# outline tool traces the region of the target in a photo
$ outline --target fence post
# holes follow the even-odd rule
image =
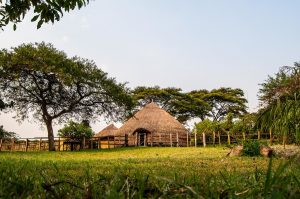
[[[98,149],[101,149],[101,139],[102,138],[98,137]]]
[[[187,147],[189,147],[189,132],[187,130]]]
[[[85,137],[83,137],[82,146],[83,149],[85,149],[85,145],[86,141]]]
[[[221,141],[220,132],[218,130],[218,137],[219,145],[221,145]]]
[[[26,139],[25,150],[26,153],[28,151],[29,141],[30,140]]]
[[[138,146],[138,133],[136,131],[135,142],[135,146]]]
[[[14,148],[14,138],[11,138],[11,143],[12,141],[11,146],[11,152]]]
[[[173,146],[172,139],[172,133],[170,133],[170,146],[172,147]]]
[[[258,140],[260,140],[261,134],[259,130],[258,133]]]
[[[125,134],[125,147],[128,147],[128,136],[129,135]]]
[[[60,151],[61,150],[60,145],[60,136],[58,139],[58,151]]]
[[[42,139],[40,137],[39,144],[39,151],[41,151],[41,145]]]
[[[273,143],[272,130],[272,129],[269,130],[270,138],[270,145],[274,144]]]
[[[113,148],[115,148],[115,135],[113,138]],[[146,140],[147,140],[147,139],[146,138]]]
[[[4,140],[0,139],[0,152],[2,149],[2,145],[3,141]]]
[[[246,140],[246,136],[244,131],[242,134],[243,134],[243,140],[245,141]]]
[[[205,132],[202,133],[203,139],[203,147],[206,147],[206,137]]]
[[[178,131],[176,134],[177,146],[178,148],[179,144],[179,138]]]
[[[232,144],[231,143],[230,136],[230,132],[227,132],[228,140],[228,145]]]
[[[197,130],[195,129],[194,133],[195,147],[197,147]]]
[[[215,148],[215,138],[216,134],[215,136],[215,131],[213,131],[213,145]]]

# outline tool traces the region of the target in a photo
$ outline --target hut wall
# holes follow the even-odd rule
[[[153,142],[152,146],[171,146],[171,141],[172,140],[172,146],[177,146],[177,135],[176,133],[172,133],[172,139],[171,139],[170,134],[171,133],[153,133],[152,137],[151,139],[151,134],[147,134],[147,145],[149,146],[151,145],[151,141]],[[187,134],[185,133],[178,133],[178,145],[183,147],[187,146]],[[136,146],[136,134],[132,135],[132,134],[128,136],[128,145],[131,146]]]

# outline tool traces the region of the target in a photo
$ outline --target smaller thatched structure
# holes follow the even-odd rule
[[[121,127],[116,131],[116,135],[121,136],[128,135],[128,142],[129,146],[187,146],[188,140],[188,130],[178,121],[172,116],[153,102],[148,104],[143,108],[139,111],[131,118]]]
[[[114,124],[110,124],[110,125],[103,129],[99,132],[96,134],[95,133],[95,137],[113,137],[115,134],[116,130],[118,130],[118,129]]]

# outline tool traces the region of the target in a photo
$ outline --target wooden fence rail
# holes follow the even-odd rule
[[[267,141],[271,144],[277,141],[277,138],[273,135],[271,130],[269,133],[262,133],[258,131],[257,133],[248,134],[244,133],[234,134],[222,134],[218,132],[208,133],[199,133],[195,132],[186,136],[186,146],[192,146],[196,147],[201,146],[205,147],[209,145],[235,144],[247,139],[254,140],[260,140],[262,139]],[[125,136],[103,137],[94,137],[87,139],[83,139],[80,141],[76,140],[66,137],[55,137],[55,147],[56,151],[64,151],[86,149],[108,149],[121,147],[125,147],[129,146],[128,137],[127,135]],[[49,142],[47,137],[39,137],[37,138],[22,138],[4,139],[0,139],[0,151],[48,151]],[[171,133],[168,139],[159,139],[155,142],[148,143],[148,144],[144,146],[161,146],[176,147],[180,147],[178,135],[173,135]]]

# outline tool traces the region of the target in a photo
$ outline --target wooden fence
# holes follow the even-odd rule
[[[115,136],[114,138],[104,137],[106,138],[98,137],[94,137],[87,139],[83,139],[82,141],[78,141],[67,137],[55,137],[54,139],[55,151],[62,151],[86,149],[107,149],[111,148],[124,147],[128,146],[128,136]],[[4,139],[0,139],[0,151],[26,151],[24,152],[31,151],[48,151],[49,145],[48,138],[44,137],[37,138],[20,138]]]
[[[191,146],[195,146],[195,147],[199,146],[214,145],[221,145],[226,144],[230,145],[233,144],[240,143],[246,140],[263,140],[267,142],[271,145],[275,142],[279,141],[277,137],[273,135],[271,131],[268,133],[262,133],[259,131],[256,133],[245,133],[231,134],[233,133],[222,134],[218,132],[208,133],[195,133],[191,134],[190,145]]]
[[[186,142],[187,146],[194,147],[200,146],[215,145],[233,144],[241,142],[246,139],[255,140],[263,140],[267,141],[271,144],[278,141],[278,139],[272,135],[272,132],[268,133],[262,133],[258,131],[257,133],[247,134],[231,134],[209,133],[193,133],[186,136]],[[104,137],[93,137],[88,139],[84,139],[80,142],[67,137],[55,137],[55,147],[56,151],[70,151],[84,149],[106,149],[122,147],[128,147],[128,135],[124,136]],[[49,144],[48,139],[49,138],[43,137],[37,138],[20,138],[4,139],[0,139],[0,151],[48,151]],[[172,135],[169,142],[166,138],[163,142],[156,143],[152,146],[160,146],[179,147],[180,145],[174,139]]]

